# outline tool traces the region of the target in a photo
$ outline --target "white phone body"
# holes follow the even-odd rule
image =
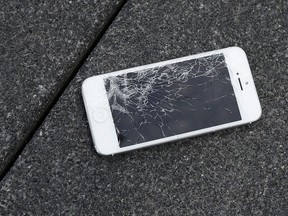
[[[82,93],[89,124],[95,148],[98,153],[102,155],[110,155],[165,143],[196,136],[250,123],[259,119],[262,112],[259,100],[245,52],[240,47],[232,47],[223,49],[189,56],[161,62],[114,72],[95,76],[88,78],[83,82],[82,89]],[[139,79],[140,75],[134,73],[142,73],[145,71],[156,68],[156,73],[158,68],[167,70],[169,74],[175,73],[174,78],[178,76],[177,80],[181,80],[183,78],[186,71],[184,69],[183,77],[176,71],[170,71],[180,63],[187,64],[193,64],[193,68],[197,66],[199,71],[204,60],[204,68],[208,68],[204,75],[198,75],[194,72],[193,76],[197,77],[197,81],[199,86],[209,83],[213,83],[215,78],[213,74],[214,66],[209,69],[209,59],[215,58],[214,59],[215,68],[219,66],[217,61],[223,62],[221,55],[224,56],[225,66],[228,70],[230,78],[230,82],[235,93],[229,95],[231,102],[234,96],[237,103],[241,119],[235,120],[228,122],[191,131],[186,131],[182,133],[166,136],[164,130],[168,131],[168,125],[166,128],[165,124],[160,124],[162,135],[158,134],[161,138],[145,140],[140,133],[142,141],[128,146],[120,147],[118,139],[118,135],[116,131],[114,122],[116,117],[113,117],[113,113],[111,109],[108,97],[112,100],[111,95],[115,89],[112,91],[111,83],[109,93],[105,84],[105,82],[113,80],[115,78],[122,77],[135,76]],[[155,127],[155,131],[157,131],[156,124],[148,125],[143,109],[141,107],[143,118],[141,123],[133,128],[133,134],[142,126],[140,124],[145,123],[145,130],[149,132],[149,127]],[[121,111],[121,115],[129,115],[127,110],[119,105],[114,107],[118,113]],[[206,105],[206,101],[201,101],[207,106],[200,110],[202,114],[205,118],[205,110],[211,109],[210,105]],[[166,114],[164,110],[160,110],[161,114],[165,113],[165,115],[175,112],[168,109]],[[221,99],[226,97],[226,95],[222,96],[222,97],[211,99],[211,103]],[[171,126],[173,122],[173,118],[169,120],[170,127],[168,132],[174,134],[171,130]],[[205,86],[204,91],[200,94],[209,94],[207,92],[210,87]],[[187,80],[183,79],[185,89],[195,85],[190,84],[185,87]],[[227,108],[223,107],[222,112],[233,112]],[[185,124],[182,118],[181,123],[176,123],[177,119],[174,118],[176,124],[185,125]],[[202,83],[198,81],[202,79],[211,79]],[[164,80],[165,84],[164,85],[170,92],[169,86]],[[183,112],[178,112],[174,115],[184,115]],[[134,95],[140,101],[141,96],[138,95]],[[216,111],[214,117],[219,116],[220,115]],[[128,96],[122,95],[127,98],[122,100],[129,100]],[[219,110],[219,103],[215,109],[215,110]],[[190,111],[198,112],[198,108]],[[224,85],[230,85],[223,80]],[[159,78],[161,71],[156,75]],[[156,79],[149,78],[151,82]],[[147,89],[150,83],[146,84],[145,83]],[[134,88],[134,93],[129,96],[132,98],[135,91]],[[136,87],[139,88],[139,80]],[[178,125],[172,125],[175,129]],[[215,60],[216,57],[222,59],[218,60]],[[169,103],[164,101],[162,99],[162,103]],[[182,87],[178,89],[182,92]],[[146,97],[150,93],[145,93]],[[147,103],[147,97],[145,101],[146,105],[149,101]],[[153,116],[161,117],[157,114]],[[130,136],[127,132],[125,136]],[[150,133],[146,132],[147,137]],[[210,72],[212,75],[207,76]],[[222,70],[226,70],[221,66]],[[181,82],[178,86],[182,86]],[[199,112],[201,107],[203,105],[200,105]],[[191,98],[186,100],[192,100]],[[184,106],[187,106],[186,102]],[[118,97],[122,96],[116,95]],[[143,101],[141,103],[143,106]],[[166,104],[165,106],[170,106]],[[229,115],[225,113],[228,117]]]

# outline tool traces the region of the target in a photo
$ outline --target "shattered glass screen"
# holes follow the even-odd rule
[[[119,143],[120,147],[124,147],[171,136],[241,120],[240,114],[223,53],[210,56],[147,69],[145,69],[116,76],[111,76],[105,79],[104,81],[115,126],[119,136]]]

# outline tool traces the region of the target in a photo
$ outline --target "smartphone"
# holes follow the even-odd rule
[[[260,118],[261,114],[261,107],[245,52],[240,47],[232,47],[224,49],[189,56],[109,73],[91,77],[85,80],[82,85],[82,94],[94,145],[97,152],[103,155],[109,155],[175,141],[250,123]]]

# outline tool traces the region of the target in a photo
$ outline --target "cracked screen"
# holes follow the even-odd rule
[[[217,54],[209,56],[161,66],[109,77],[104,79],[105,86],[108,97],[113,119],[116,129],[119,134],[119,146],[123,147],[194,131],[240,120],[241,118],[225,59],[224,54]]]

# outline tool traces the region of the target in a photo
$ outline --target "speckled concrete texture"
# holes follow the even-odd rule
[[[118,2],[118,1],[107,0],[103,1],[97,0],[87,2],[70,0],[72,1],[2,1],[0,11],[0,73],[1,77],[0,82],[0,105],[1,109],[0,116],[0,170],[3,169],[11,155],[25,140],[25,138],[32,128],[49,102],[54,97],[56,92],[71,73],[74,65],[89,45]]]
[[[18,213],[40,215],[56,214],[67,215],[237,215],[288,215],[288,153],[287,131],[288,79],[287,69],[288,63],[287,17],[288,7],[285,1],[278,0],[274,1],[160,1],[129,1],[95,50],[66,91],[39,130],[0,185],[0,212],[11,215]],[[80,86],[84,79],[90,76],[111,71],[173,58],[235,45],[241,46],[247,52],[263,109],[262,118],[257,122],[244,127],[236,128],[197,138],[184,140],[161,146],[108,157],[99,156],[93,148],[81,96]]]

